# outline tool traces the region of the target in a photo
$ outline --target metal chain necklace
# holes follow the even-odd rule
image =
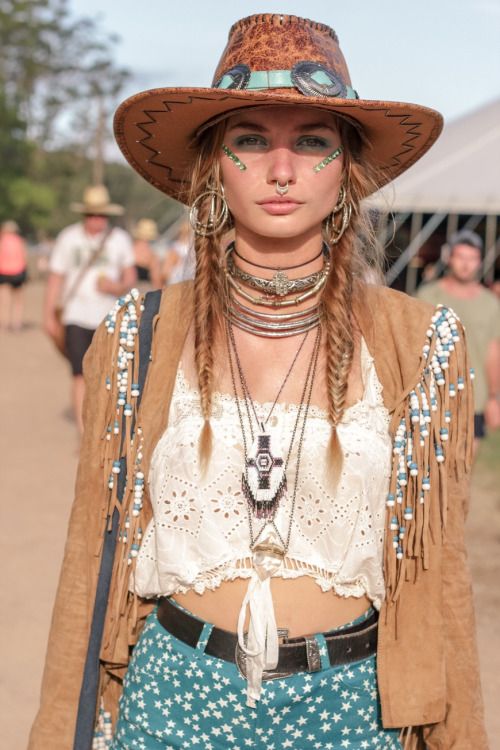
[[[251,502],[247,502],[247,513],[249,526],[250,546],[252,553],[253,565],[261,580],[268,578],[279,568],[287,552],[290,541],[295,508],[302,451],[305,429],[317,367],[321,340],[321,328],[318,327],[312,355],[307,371],[284,469],[285,483],[286,481],[286,471],[299,425],[302,420],[299,435],[296,468],[291,504],[289,524],[285,538],[281,535],[275,523],[277,504],[268,515],[261,516],[254,510],[256,517],[264,517],[264,521],[258,533],[254,535],[252,516],[253,507]],[[242,476],[242,487],[245,492],[245,482],[248,486],[248,451],[243,418],[238,398],[231,348],[238,363],[238,355],[231,326],[228,322],[227,327],[227,342],[230,368],[233,387],[242,434],[245,459],[245,471]],[[250,409],[247,402],[248,398],[244,392],[247,415],[251,429]],[[264,538],[264,530],[271,524],[273,528]],[[272,413],[277,397],[268,416]],[[243,393],[244,384],[240,382]]]
[[[242,477],[242,488],[247,501],[258,518],[267,518],[274,515],[278,503],[286,489],[286,471],[288,459],[284,460],[276,449],[275,442],[266,427],[278,400],[289,378],[308,336],[308,331],[304,336],[298,348],[266,418],[259,418],[245,378],[232,327],[228,325],[229,358],[234,389],[235,387],[232,353],[234,355],[245,406],[252,444],[250,451],[247,450],[246,437],[243,430],[243,437],[245,450],[245,471]],[[239,402],[237,402],[239,416],[240,415]],[[254,431],[252,415],[256,426]],[[240,423],[243,429],[243,423],[240,418]],[[253,470],[250,475],[249,469]]]

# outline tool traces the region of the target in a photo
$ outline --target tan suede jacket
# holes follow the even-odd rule
[[[355,301],[355,315],[382,382],[384,402],[392,416],[391,428],[395,449],[386,528],[395,514],[406,529],[404,541],[393,544],[393,532],[387,531],[384,567],[387,596],[380,615],[378,645],[378,680],[384,727],[401,727],[404,748],[438,750],[488,750],[484,727],[470,581],[466,560],[463,527],[468,505],[472,425],[471,387],[461,325],[446,311],[436,314],[431,306],[388,289],[370,286],[359,289]],[[129,467],[138,464],[146,478],[153,449],[166,427],[175,374],[192,317],[192,284],[188,282],[165,291],[154,327],[152,358],[139,411],[134,410],[135,436],[114,434],[113,426],[125,407],[116,405],[118,368],[129,367],[127,400],[132,400],[129,382],[137,382],[137,335],[121,346],[134,354],[120,360],[120,324],[136,332],[135,316],[140,317],[140,305],[131,301],[120,307],[114,324],[100,327],[85,360],[85,431],[67,542],[51,628],[39,710],[31,732],[29,750],[71,750],[77,707],[93,607],[103,533],[112,508],[117,504],[116,488],[108,489],[108,478],[123,436]],[[128,592],[127,546],[118,543],[102,647],[100,704],[114,716],[130,652],[153,602],[139,600]],[[137,522],[144,528],[152,514],[147,488],[139,518],[131,524],[129,548]],[[122,524],[131,507],[133,475],[131,471],[121,510]],[[405,455],[411,445],[412,457]]]

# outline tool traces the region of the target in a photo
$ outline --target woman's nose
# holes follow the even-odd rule
[[[296,179],[296,174],[294,164],[293,154],[288,148],[276,148],[269,153],[270,161],[268,172],[268,182],[271,183],[279,182],[279,184],[294,183]]]

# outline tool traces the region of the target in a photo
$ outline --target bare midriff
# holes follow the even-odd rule
[[[311,577],[304,576],[297,579],[272,578],[271,584],[277,627],[288,629],[288,636],[293,637],[327,631],[354,620],[368,609],[371,603],[367,597],[342,597],[331,591],[323,592],[319,586]],[[173,597],[179,604],[198,617],[228,631],[236,632],[238,618],[244,596],[248,587],[248,579],[238,579],[224,582],[215,590],[207,590],[201,595],[192,590],[184,594],[177,594]]]

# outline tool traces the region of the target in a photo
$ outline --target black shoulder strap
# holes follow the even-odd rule
[[[87,652],[79,700],[73,750],[91,750],[95,725],[99,683],[99,658],[110,587],[119,522],[119,513],[116,508],[113,513],[111,529],[105,531],[102,554]],[[153,332],[153,320],[159,309],[161,298],[161,289],[145,294],[144,306],[139,329],[139,389],[138,406],[141,398],[150,360]],[[121,458],[121,470],[118,476],[118,498],[122,500],[125,487],[126,469],[126,460]]]
[[[144,301],[144,309],[142,313],[139,331],[139,386],[138,407],[140,404],[143,390],[149,365],[151,352],[153,332],[153,320],[158,312],[161,300],[162,289],[146,293]]]

